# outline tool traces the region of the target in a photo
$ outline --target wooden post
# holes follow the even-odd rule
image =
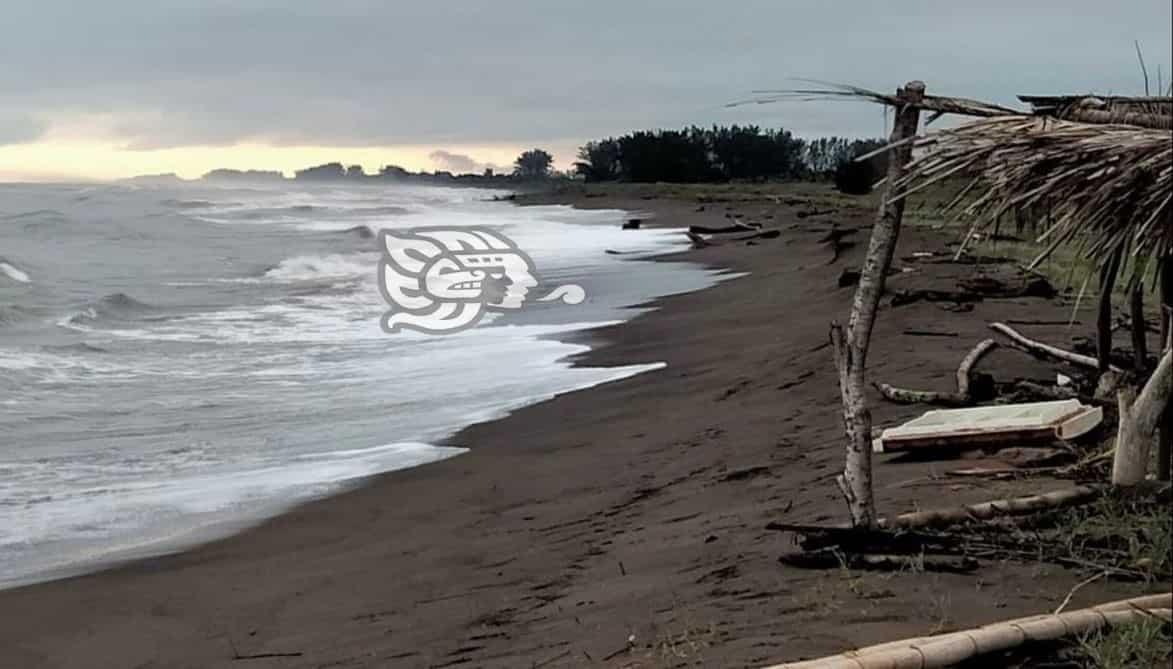
[[[842,397],[847,444],[845,469],[837,481],[846,498],[854,526],[875,527],[876,519],[872,481],[872,421],[866,398],[866,358],[878,307],[899,234],[905,203],[903,198],[891,201],[896,185],[902,180],[912,153],[912,141],[903,142],[916,135],[925,87],[924,82],[912,81],[896,92],[901,103],[896,112],[890,143],[900,143],[891,151],[885,188],[855,295],[846,331],[839,323],[832,323],[831,332]]]
[[[1173,348],[1173,255],[1169,255],[1162,260],[1159,267],[1160,277],[1159,305],[1160,339],[1159,349],[1167,353]],[[1173,468],[1173,406],[1166,406],[1158,437],[1158,457],[1156,475],[1158,480],[1167,481],[1171,480],[1171,468]]]
[[[1146,320],[1144,310],[1143,279],[1138,278],[1130,294],[1130,303],[1133,355],[1134,361],[1133,365],[1135,372],[1139,375],[1143,375],[1147,365]]]
[[[1099,304],[1099,311],[1097,319],[1097,355],[1099,362],[1099,370],[1101,374],[1109,370],[1111,366],[1110,356],[1112,348],[1112,297],[1121,260],[1121,253],[1117,250],[1101,268]]]

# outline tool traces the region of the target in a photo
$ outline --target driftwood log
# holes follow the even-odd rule
[[[906,639],[864,648],[846,653],[814,660],[774,665],[765,669],[940,669],[953,666],[980,655],[1011,650],[1030,642],[1039,642],[1089,634],[1100,629],[1157,619],[1168,621],[1173,620],[1173,592],[1123,600],[1069,612],[1031,616],[992,624],[977,628],[935,636]]]
[[[996,322],[990,324],[990,328],[1008,338],[1028,352],[1039,357],[1063,361],[1075,365],[1091,369],[1099,369],[1100,363],[1097,358],[1072,352],[1034,340],[1028,338],[1003,323]],[[1111,371],[1122,372],[1118,367],[1110,367]]]
[[[876,518],[872,480],[872,419],[866,396],[866,362],[870,341],[886,279],[897,243],[905,205],[904,196],[892,197],[892,188],[903,179],[912,154],[911,138],[916,136],[925,88],[924,82],[911,81],[897,92],[898,103],[889,143],[899,145],[891,150],[886,180],[887,186],[872,232],[847,326],[832,323],[830,337],[834,350],[843,406],[847,443],[844,473],[836,479],[847,501],[854,526],[873,527]]]
[[[944,526],[974,520],[984,520],[1007,515],[1023,515],[1046,509],[1051,509],[1093,501],[1104,493],[1104,487],[1087,485],[1036,495],[998,500],[977,504],[951,508],[935,509],[902,514],[890,519],[881,519],[877,524],[882,528],[898,528],[907,529]]]
[[[710,235],[717,234],[727,234],[736,233],[757,232],[761,226],[755,226],[735,221],[732,225],[716,227],[697,225],[690,225],[687,231],[694,234],[706,234]]]
[[[918,391],[900,388],[881,383],[876,386],[883,396],[890,401],[901,403],[926,403],[936,405],[956,407],[968,406],[991,397],[993,392],[993,379],[987,376],[975,384],[976,378],[972,371],[977,362],[988,353],[999,345],[992,339],[986,339],[975,346],[961,361],[956,374],[957,392]]]
[[[779,558],[779,562],[794,567],[808,569],[829,569],[844,567],[849,569],[887,571],[902,571],[909,570],[948,573],[970,573],[976,570],[981,564],[975,559],[963,556],[939,556],[844,553],[837,550],[826,549],[817,551],[786,554]]]

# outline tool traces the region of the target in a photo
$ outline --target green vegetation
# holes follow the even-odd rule
[[[514,174],[524,179],[536,179],[545,178],[549,176],[553,158],[551,154],[541,149],[536,148],[523,152],[514,162]]]
[[[863,140],[835,137],[806,140],[795,137],[785,130],[764,130],[757,126],[735,126],[709,128],[690,127],[679,130],[636,131],[622,136],[589,142],[580,148],[574,170],[589,182],[612,181],[638,182],[707,183],[735,181],[760,181],[769,179],[802,180],[830,178],[842,165],[883,145],[882,140]],[[885,156],[881,155],[870,159],[858,171],[860,177],[882,173]],[[870,178],[866,188],[855,186],[856,193],[870,191]]]
[[[1136,624],[1119,626],[1106,631],[1100,631],[1080,640],[1076,654],[1088,669],[1145,669],[1168,668],[1173,657],[1173,639],[1169,623],[1158,619],[1151,619]]]

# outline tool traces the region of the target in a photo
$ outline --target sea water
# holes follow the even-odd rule
[[[650,298],[704,288],[723,274],[682,263],[649,262],[651,256],[681,249],[686,237],[672,229],[620,230],[626,212],[550,206],[518,207],[485,190],[405,186],[347,186],[274,183],[248,186],[0,185],[0,588],[55,577],[126,558],[167,551],[238,528],[375,474],[460,455],[463,447],[435,445],[461,428],[557,394],[657,369],[657,363],[606,368],[572,367],[565,359],[587,347],[563,341],[576,331],[630,318]],[[485,225],[504,234],[532,257],[544,288],[577,282],[588,296],[582,304],[534,303],[458,334],[384,333],[378,319],[388,308],[377,289],[379,228]]]

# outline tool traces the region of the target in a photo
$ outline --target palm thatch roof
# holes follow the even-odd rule
[[[984,119],[920,137],[914,146],[920,149],[894,190],[900,198],[949,177],[965,175],[972,179],[961,195],[946,207],[974,218],[971,233],[996,225],[1000,216],[1008,211],[1039,205],[1052,208],[1052,223],[1039,238],[1046,243],[1036,264],[1061,245],[1071,245],[1088,257],[1104,264],[1118,252],[1134,256],[1134,278],[1142,274],[1151,260],[1173,254],[1173,136],[1168,131],[1119,123],[1099,124],[1030,115],[1017,115]]]
[[[970,235],[995,225],[1004,212],[1040,204],[1050,208],[1052,222],[1039,238],[1047,244],[1035,262],[1040,262],[1061,245],[1068,244],[1103,266],[1119,252],[1134,258],[1132,280],[1142,276],[1150,262],[1173,253],[1173,97],[1069,96],[1020,96],[1032,109],[1018,110],[970,99],[926,95],[918,107],[937,113],[930,120],[947,113],[978,117],[977,121],[916,137],[914,157],[901,181],[891,186],[896,200],[949,178],[968,177],[970,182],[946,208],[973,219]],[[861,99],[893,106],[904,104],[900,97],[838,84],[824,84],[826,88],[764,92],[752,102],[774,102],[786,99]]]

